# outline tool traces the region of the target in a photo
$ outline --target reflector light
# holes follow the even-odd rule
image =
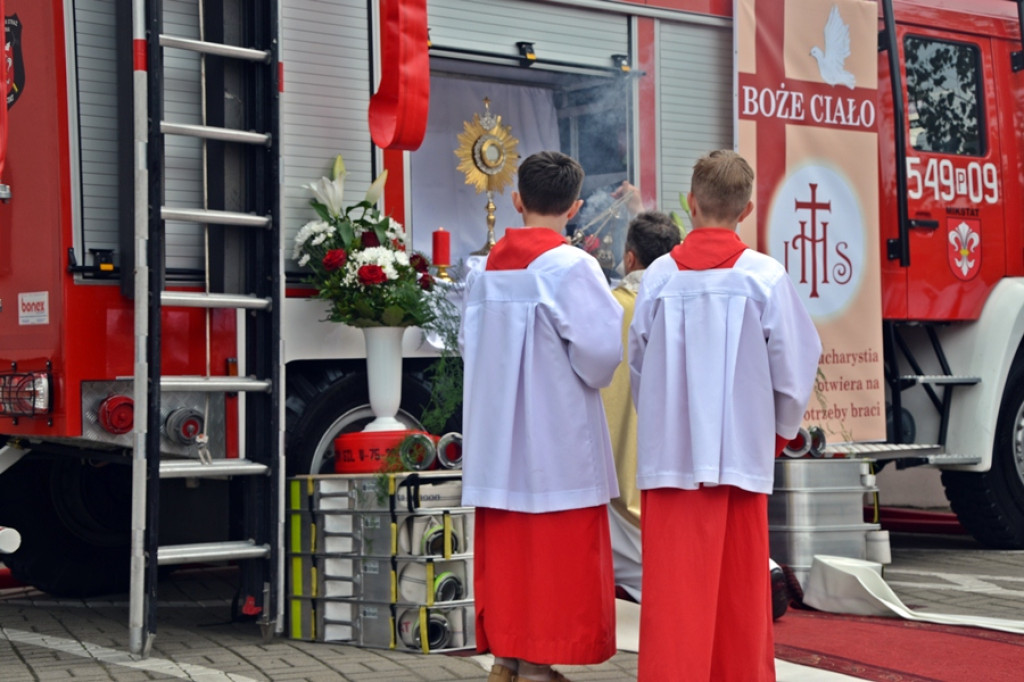
[[[108,432],[114,434],[125,434],[132,430],[134,406],[133,399],[123,395],[112,395],[103,400],[99,408],[98,419],[101,426]]]
[[[0,374],[0,416],[32,416],[51,412],[51,383],[49,374],[42,372]]]

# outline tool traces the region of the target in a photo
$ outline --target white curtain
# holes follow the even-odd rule
[[[502,116],[502,124],[511,126],[510,134],[517,139],[520,161],[535,152],[560,149],[557,116],[551,91],[543,88],[519,86],[448,77],[434,76],[431,80],[430,106],[427,130],[421,147],[410,155],[411,177],[411,205],[409,227],[413,236],[413,249],[431,256],[431,233],[440,226],[451,232],[451,258],[454,265],[485,245],[487,236],[486,193],[477,194],[474,186],[466,184],[465,176],[457,167],[460,159],[454,153],[459,144],[457,137],[464,130],[463,123],[484,112],[483,98],[489,98],[491,113]],[[514,176],[512,184],[493,198],[496,205],[495,239],[500,239],[506,227],[522,227],[521,216],[512,208],[511,193],[515,189],[518,178]]]

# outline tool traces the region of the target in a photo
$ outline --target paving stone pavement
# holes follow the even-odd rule
[[[346,645],[296,641],[277,636],[265,642],[255,624],[230,622],[233,571],[229,569],[179,570],[161,582],[158,632],[150,657],[142,659],[128,655],[128,596],[84,600],[58,600],[29,589],[0,590],[0,682],[59,681],[93,682],[157,680],[191,680],[197,682],[327,681],[380,682],[484,680],[486,675],[479,661],[469,655],[424,655],[413,652],[362,648]],[[924,612],[955,613],[1024,620],[1024,552],[988,551],[966,537],[893,534],[893,562],[885,571],[885,579],[908,607]],[[600,666],[559,668],[574,682],[622,681],[636,678],[636,654],[621,652]]]
[[[292,682],[297,681],[403,682],[481,680],[487,676],[480,662],[470,655],[426,655],[398,650],[361,648],[347,645],[298,641],[277,637],[265,642],[254,623],[230,623],[233,571],[229,569],[178,570],[161,582],[157,634],[149,658],[135,660],[127,654],[128,632],[128,603],[126,595],[84,600],[58,600],[30,589],[0,591],[0,682],[71,680],[134,682],[143,680],[250,681]],[[559,667],[570,679],[592,682],[636,679],[636,654],[621,652],[600,666]]]

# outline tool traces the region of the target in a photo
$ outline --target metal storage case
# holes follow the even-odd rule
[[[289,594],[293,596],[315,598],[341,598],[381,602],[432,605],[436,603],[473,599],[472,556],[462,555],[448,559],[429,557],[418,558],[341,556],[309,554],[292,554],[289,560]]]
[[[865,495],[877,493],[869,459],[778,459],[775,465],[775,488],[768,501],[770,555],[777,563],[789,565],[802,584],[806,581],[815,555],[821,554],[865,559],[867,554],[867,533],[879,529],[880,525],[863,522]]]
[[[475,647],[472,560],[475,511],[461,505],[461,472],[444,472],[303,476],[289,479],[288,504],[289,554],[287,560],[289,636],[298,639],[352,643],[358,646],[407,649],[430,653]]]
[[[441,653],[475,647],[475,616],[472,601],[431,607],[423,605],[402,605],[334,599],[304,599],[292,598],[291,603],[291,638],[330,642],[343,642],[370,648],[397,648],[426,653]],[[427,638],[420,637],[425,630]]]

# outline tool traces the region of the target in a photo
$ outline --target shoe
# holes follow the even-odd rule
[[[795,608],[806,608],[803,601],[804,597],[804,593],[798,578],[792,568],[788,565],[782,565],[781,567],[786,579],[787,586],[790,602]]]
[[[492,667],[486,682],[515,682],[517,678],[513,671],[505,666],[500,664],[494,664]]]
[[[786,576],[784,572],[781,568],[771,568],[770,573],[772,615],[773,621],[777,620],[785,614],[788,608],[790,599]]]

